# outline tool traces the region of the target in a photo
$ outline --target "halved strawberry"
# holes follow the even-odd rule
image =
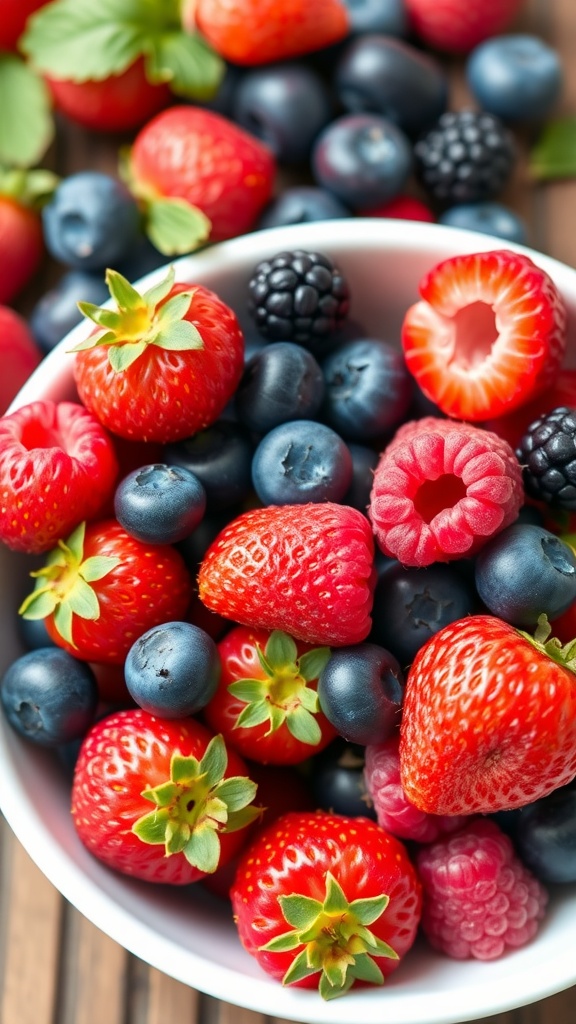
[[[402,329],[402,342],[408,367],[425,395],[450,417],[479,421],[509,413],[552,384],[558,371],[566,346],[566,307],[558,289],[547,274],[526,256],[507,250],[494,250],[457,256],[439,263],[422,280],[419,288],[422,299],[407,310]]]

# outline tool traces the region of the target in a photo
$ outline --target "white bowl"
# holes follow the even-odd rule
[[[266,976],[239,944],[228,907],[198,886],[174,890],[133,881],[104,867],[85,850],[75,833],[69,811],[69,784],[55,755],[21,741],[0,716],[0,806],[13,830],[34,861],[63,895],[99,928],[143,960],[180,981],[220,999],[276,1017],[321,1024],[452,1024],[500,1012],[544,998],[576,983],[576,886],[561,887],[552,896],[550,908],[536,941],[492,963],[458,962],[437,955],[422,945],[413,950],[385,987],[354,990],[341,999],[325,1004],[316,992],[286,988]],[[417,281],[438,261],[456,254],[505,247],[500,239],[434,225],[395,221],[353,219],[270,230],[227,242],[176,262],[177,279],[207,284],[243,316],[246,284],[255,263],[284,249],[303,248],[321,250],[335,259],[351,282],[353,317],[379,336],[396,339],[404,311],[417,296]],[[20,652],[14,626],[16,605],[29,587],[27,559],[2,549],[0,553],[0,671]],[[82,324],[47,357],[16,398],[13,409],[41,396],[59,400],[74,395],[68,350],[88,329]],[[576,354],[576,271],[536,252],[513,245],[508,246],[529,255],[552,276],[568,301],[570,346]],[[162,270],[147,276],[146,285],[161,278]]]

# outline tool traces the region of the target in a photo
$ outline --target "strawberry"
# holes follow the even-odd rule
[[[73,350],[76,354],[74,374],[79,394],[83,402],[110,431],[130,440],[166,442],[185,438],[215,421],[233,394],[243,370],[243,336],[235,315],[215,294],[202,286],[174,283],[174,271],[170,270],[165,279],[141,295],[116,271],[107,271],[107,279],[117,310],[101,309],[88,303],[80,303],[81,310],[99,327]]]
[[[72,792],[72,816],[79,837],[93,855],[117,871],[151,882],[184,885],[198,880],[232,858],[245,840],[242,830],[261,813],[251,805],[257,787],[247,776],[247,768],[240,757],[227,749],[221,737],[215,737],[193,718],[170,721],[157,718],[138,708],[109,715],[94,726],[84,738],[76,764]]]
[[[451,53],[467,53],[478,44],[489,37],[500,34],[506,30],[524,4],[524,0],[405,0],[407,13],[413,30],[422,42],[429,46]]]
[[[185,24],[193,23],[219,54],[227,60],[240,65],[260,65],[298,56],[324,48],[345,38],[350,28],[346,4],[340,0],[317,0],[312,4],[304,0],[194,0],[188,1],[188,11],[183,14]]]
[[[9,307],[0,305],[0,360],[6,371],[0,380],[0,414],[5,413],[8,407],[28,378],[41,362],[42,354],[31,333],[25,320]]]
[[[408,368],[427,397],[449,416],[476,421],[503,415],[523,404],[551,385],[555,379],[565,350],[567,313],[564,301],[551,278],[528,257],[508,250],[494,250],[450,258],[436,265],[419,283],[421,299],[407,310],[402,327],[402,342]]]
[[[228,745],[252,760],[267,764],[295,764],[320,751],[335,737],[336,732],[320,710],[317,692],[317,680],[330,655],[330,648],[312,648],[310,644],[298,643],[281,631],[252,630],[242,625],[231,630],[218,645],[221,664],[221,673],[217,691],[204,710],[204,718],[213,730],[222,733]]]
[[[199,107],[176,105],[153,118],[136,136],[129,159],[128,174],[132,190],[146,204],[162,198],[176,200],[200,211],[211,222],[210,241],[217,241],[245,233],[253,227],[260,213],[271,197],[276,169],[275,161],[271,151],[257,139],[221,115]]]
[[[208,608],[241,624],[268,629],[280,629],[308,643],[341,646],[360,642],[368,635],[371,625],[370,616],[375,578],[373,537],[366,517],[352,507],[327,502],[316,504],[270,506],[245,512],[229,523],[211,544],[199,569],[199,597]]]
[[[77,81],[52,75],[44,76],[57,110],[73,122],[93,131],[102,132],[124,132],[137,129],[166,106],[172,97],[169,87],[165,84],[150,82],[147,78],[143,59],[139,58],[125,70],[100,80]]]
[[[367,217],[377,217],[420,221],[434,223],[436,218],[432,210],[421,200],[408,195],[400,195],[391,200],[378,206],[362,210],[359,215]]]
[[[402,782],[407,798],[421,810],[434,814],[458,814],[487,813],[519,807],[537,800],[573,779],[576,774],[576,683],[573,644],[563,648],[556,639],[548,639],[550,627],[542,620],[532,638],[493,616],[478,615],[456,621],[438,632],[419,650],[408,674],[402,716],[400,753]]]
[[[19,612],[27,619],[45,619],[47,630],[54,642],[78,658],[99,663],[122,664],[133,642],[146,631],[163,623],[184,618],[192,590],[192,582],[180,553],[168,545],[144,544],[130,536],[114,519],[80,524],[66,541],[61,541],[48,557],[45,566],[31,574],[36,580],[35,588],[22,604]]]
[[[0,303],[9,303],[17,296],[39,268],[44,252],[43,236],[39,208],[49,196],[58,180],[51,172],[36,169],[32,171],[13,170],[0,172],[0,258],[2,265],[2,274],[0,278]]]
[[[94,517],[113,493],[118,467],[112,442],[95,417],[78,403],[66,402],[56,403],[46,400],[31,403],[0,419],[0,540],[12,549],[34,553],[50,550],[60,538],[65,537],[82,519]]]
[[[241,942],[266,972],[288,984],[309,988],[318,987],[323,998],[330,999],[344,994],[357,982],[379,985],[394,971],[414,942],[421,912],[421,887],[403,844],[367,818],[352,818],[321,812],[312,814],[295,812],[284,815],[262,831],[244,850],[230,896]]]

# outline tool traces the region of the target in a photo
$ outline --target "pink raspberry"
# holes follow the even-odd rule
[[[475,819],[455,836],[443,838],[419,851],[416,863],[424,889],[423,930],[431,945],[452,958],[490,960],[502,956],[507,950],[525,945],[535,936],[546,907],[548,895],[545,889],[516,856],[510,840],[491,819]]]
[[[444,562],[473,555],[493,536],[515,520],[524,499],[521,468],[511,446],[495,434],[467,424],[431,416],[402,425],[382,454],[374,476],[369,511],[369,516],[378,544],[384,553],[397,559],[404,565],[425,566],[437,561]]]
[[[422,843],[430,843],[447,833],[452,833],[469,820],[467,816],[436,815],[421,811],[408,800],[401,784],[399,748],[399,735],[394,735],[382,744],[368,745],[365,749],[365,759],[364,776],[367,792],[373,804],[379,825],[397,837]]]

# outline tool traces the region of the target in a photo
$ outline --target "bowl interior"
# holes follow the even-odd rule
[[[447,1024],[474,1019],[535,1001],[576,983],[576,885],[553,892],[550,909],[536,942],[493,963],[454,962],[418,945],[383,989],[363,989],[327,1004],[314,992],[284,989],[267,977],[239,945],[228,906],[196,885],[181,889],[148,885],[116,875],[89,855],[76,837],[69,811],[70,780],[56,756],[19,740],[0,715],[0,808],[29,854],[61,893],[97,926],[136,955],[174,978],[219,998],[273,1016],[321,1024],[381,1024]],[[438,261],[460,253],[503,247],[501,241],[483,235],[426,224],[358,219],[274,229],[224,243],[176,262],[177,279],[208,285],[236,310],[247,327],[244,313],[246,284],[255,263],[284,249],[316,249],[333,257],[349,279],[352,295],[351,316],[373,335],[397,342],[404,311],[417,297],[418,279]],[[0,549],[0,671],[20,652],[15,625],[18,602],[29,589],[30,559]],[[59,400],[75,396],[68,349],[87,332],[82,324],[42,363],[15,400],[13,409],[41,396]],[[569,348],[576,357],[576,272],[540,254],[509,245],[528,254],[554,278],[569,303]],[[163,275],[157,270],[143,280],[150,285]]]

